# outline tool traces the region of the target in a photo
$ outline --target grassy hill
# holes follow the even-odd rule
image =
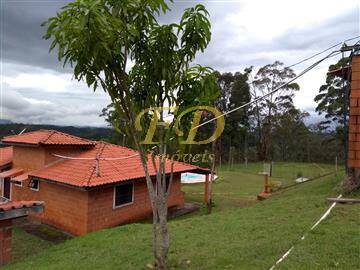
[[[359,269],[360,205],[337,205],[328,218],[309,234],[305,240],[300,242],[298,240],[319,218],[330,205],[326,201],[327,197],[339,194],[339,183],[343,176],[329,176],[276,193],[266,201],[256,202],[254,198],[257,192],[262,190],[262,178],[255,174],[257,167],[251,172],[221,171],[219,181],[214,187],[215,207],[213,213],[209,215],[203,210],[199,213],[170,221],[171,241],[169,260],[172,269],[268,269],[287,250],[296,243],[294,251],[277,269]],[[6,270],[18,269],[146,269],[146,265],[152,262],[151,241],[151,224],[139,223],[105,230],[89,234],[45,249],[36,255],[5,267]],[[184,187],[188,200],[201,200],[203,185]],[[281,176],[291,179],[296,166],[290,166]],[[359,197],[358,193],[351,195]]]

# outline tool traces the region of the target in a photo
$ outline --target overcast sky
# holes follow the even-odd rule
[[[360,35],[359,14],[359,0],[281,0],[197,1],[175,1],[171,6],[172,11],[159,19],[163,22],[178,21],[183,9],[201,2],[206,6],[211,15],[212,31],[212,41],[205,53],[197,56],[196,63],[209,66],[220,71],[240,71],[249,66],[259,67],[279,60],[289,65],[348,38]],[[41,38],[44,30],[40,26],[41,22],[54,15],[68,1],[22,0],[0,0],[1,4],[1,72],[0,119],[9,119],[15,122],[69,125],[104,126],[104,120],[98,117],[101,111],[109,102],[108,96],[100,91],[95,93],[87,88],[85,84],[72,79],[71,70],[62,68],[55,55],[48,53],[49,43]],[[313,112],[316,105],[313,100],[320,86],[324,82],[328,65],[338,60],[333,58],[328,60],[299,80],[301,91],[297,94],[295,102],[298,107]],[[293,68],[298,73],[314,60]]]

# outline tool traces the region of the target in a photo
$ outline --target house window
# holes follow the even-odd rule
[[[31,178],[29,184],[30,189],[35,191],[39,191],[39,180],[34,178]]]
[[[115,208],[119,207],[133,203],[134,195],[134,183],[126,183],[128,184],[123,184],[115,186],[114,189],[114,198],[113,207]]]
[[[14,181],[14,185],[18,187],[22,187],[22,181]]]

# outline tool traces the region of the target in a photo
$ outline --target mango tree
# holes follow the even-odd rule
[[[169,246],[169,236],[167,222],[167,200],[171,186],[172,174],[171,169],[170,184],[167,188],[165,160],[157,155],[151,155],[153,165],[156,171],[156,186],[154,187],[149,172],[147,145],[142,144],[141,132],[135,128],[136,117],[143,109],[152,108],[146,112],[148,118],[157,113],[160,122],[164,122],[164,117],[170,113],[156,108],[165,107],[176,107],[178,109],[170,112],[175,116],[193,105],[208,105],[213,103],[218,94],[215,76],[210,68],[192,64],[196,54],[206,48],[211,38],[209,15],[203,4],[185,10],[179,24],[160,24],[156,18],[169,10],[168,3],[163,0],[77,0],[66,5],[53,17],[43,23],[47,30],[43,38],[51,40],[50,50],[57,48],[59,60],[65,65],[70,64],[75,78],[79,81],[83,80],[95,91],[100,88],[108,94],[119,118],[126,120],[126,128],[139,154],[145,175],[153,212],[153,250],[156,268],[167,269],[166,263]],[[166,155],[166,147],[174,131],[173,120],[159,128],[156,137],[158,154]]]

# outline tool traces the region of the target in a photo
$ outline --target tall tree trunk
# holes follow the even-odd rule
[[[145,173],[146,182],[151,204],[153,215],[153,251],[156,267],[161,270],[167,270],[167,256],[170,243],[170,239],[167,224],[167,199],[170,193],[173,175],[173,162],[171,165],[170,179],[168,188],[166,188],[166,170],[165,166],[166,158],[166,146],[164,142],[165,135],[163,130],[161,130],[159,150],[160,148],[159,167],[156,163],[155,156],[151,155],[154,169],[156,173],[155,188],[154,187],[153,182],[150,176],[147,161],[147,154],[140,143],[137,132],[135,129],[132,105],[127,102],[124,96],[121,96],[118,101],[110,93],[113,102],[115,106],[121,106],[129,122],[130,132],[140,156],[141,163]],[[161,112],[160,117],[163,122],[163,113]]]

